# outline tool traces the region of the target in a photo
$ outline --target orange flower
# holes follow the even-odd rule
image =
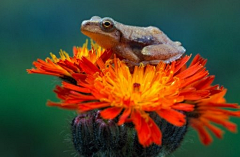
[[[200,139],[206,144],[211,143],[211,136],[206,132],[206,127],[219,137],[223,136],[221,130],[211,124],[210,121],[221,124],[230,130],[235,131],[237,127],[228,121],[229,116],[236,116],[240,117],[239,111],[235,112],[218,108],[221,107],[240,108],[235,104],[227,104],[222,100],[226,90],[217,85],[211,86],[215,76],[209,76],[205,68],[206,61],[197,54],[189,66],[186,65],[191,56],[186,56],[181,59],[168,64],[160,62],[157,66],[149,65],[145,65],[136,66],[132,73],[126,64],[118,58],[110,59],[111,51],[97,51],[97,55],[95,49],[90,50],[88,55],[81,55],[83,50],[80,47],[77,52],[75,47],[73,59],[66,54],[61,55],[61,59],[53,58],[52,60],[48,59],[45,62],[41,60],[34,62],[36,69],[27,70],[30,73],[38,73],[54,75],[60,77],[68,76],[75,80],[75,84],[63,81],[62,86],[57,86],[55,92],[62,101],[61,103],[48,102],[48,106],[56,106],[67,109],[73,109],[82,112],[99,109],[101,116],[105,119],[113,119],[117,118],[119,125],[129,122],[133,123],[137,132],[139,143],[146,147],[154,143],[160,145],[162,141],[162,134],[160,129],[149,115],[151,112],[155,112],[160,117],[172,124],[179,127],[184,126],[188,117],[190,120],[190,125],[196,129],[200,135]]]
[[[145,68],[143,65],[135,67],[134,72],[130,72],[128,67],[121,61],[115,58],[113,65],[110,61],[109,63],[93,73],[88,69],[82,68],[84,72],[86,72],[87,77],[85,81],[79,80],[77,86],[63,82],[63,88],[59,87],[55,92],[58,93],[59,97],[64,95],[63,102],[59,104],[49,102],[48,104],[52,106],[59,106],[65,108],[76,109],[81,112],[104,108],[101,112],[101,116],[105,119],[113,119],[120,115],[118,124],[120,125],[126,122],[133,122],[138,133],[139,142],[144,146],[148,146],[153,143],[161,144],[161,132],[158,127],[149,116],[149,112],[155,112],[170,123],[180,127],[184,125],[186,121],[186,117],[181,111],[189,112],[194,110],[194,106],[192,102],[206,98],[216,91],[218,87],[210,88],[200,88],[200,84],[204,83],[205,85],[211,81],[211,77],[207,77],[208,72],[203,67],[204,61],[198,55],[188,69],[185,66],[190,57],[187,56],[182,59],[169,65],[160,62],[156,67],[148,64]],[[83,65],[88,65],[85,67],[95,67],[92,63],[85,59],[83,59]],[[68,89],[67,95],[63,91]],[[96,67],[90,69],[97,69],[97,65]]]

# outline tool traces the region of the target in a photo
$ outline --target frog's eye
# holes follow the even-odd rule
[[[101,22],[101,28],[105,31],[109,31],[107,32],[112,31],[114,30],[114,22],[112,20],[108,19],[103,19]]]

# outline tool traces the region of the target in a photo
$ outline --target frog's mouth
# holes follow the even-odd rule
[[[115,44],[116,46],[116,41],[114,37],[113,39],[110,35],[109,37],[109,34],[103,34],[90,31],[86,30],[82,30],[81,28],[82,33],[87,36],[94,40],[97,44],[106,49],[113,48],[114,46]]]

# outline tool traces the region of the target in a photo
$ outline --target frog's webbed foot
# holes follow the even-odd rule
[[[136,66],[144,65],[145,66],[149,64],[154,65],[156,65],[160,62],[170,63],[170,61],[158,60],[143,61],[142,61],[138,63],[128,60],[124,59],[121,61],[125,61],[123,62],[130,68],[134,68]]]
[[[165,44],[162,44],[158,45],[150,45],[143,48],[141,52],[143,55],[144,60],[143,62],[150,64],[156,65],[157,64],[161,61],[165,62],[166,63],[170,63],[178,59],[185,53],[185,49],[182,47],[181,46],[177,47],[171,45]]]

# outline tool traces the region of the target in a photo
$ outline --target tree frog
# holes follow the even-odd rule
[[[143,63],[144,65],[149,64],[155,65],[162,61],[166,63],[170,63],[180,58],[186,51],[184,47],[182,47],[179,41],[174,42],[165,35],[161,30],[156,27],[151,26],[147,27],[142,27],[125,25],[116,21],[109,17],[101,18],[97,16],[93,16],[90,20],[84,20],[81,25],[81,32],[87,36],[91,38],[102,47],[106,49],[112,49],[113,52],[125,60],[129,66],[139,65],[139,63]]]

